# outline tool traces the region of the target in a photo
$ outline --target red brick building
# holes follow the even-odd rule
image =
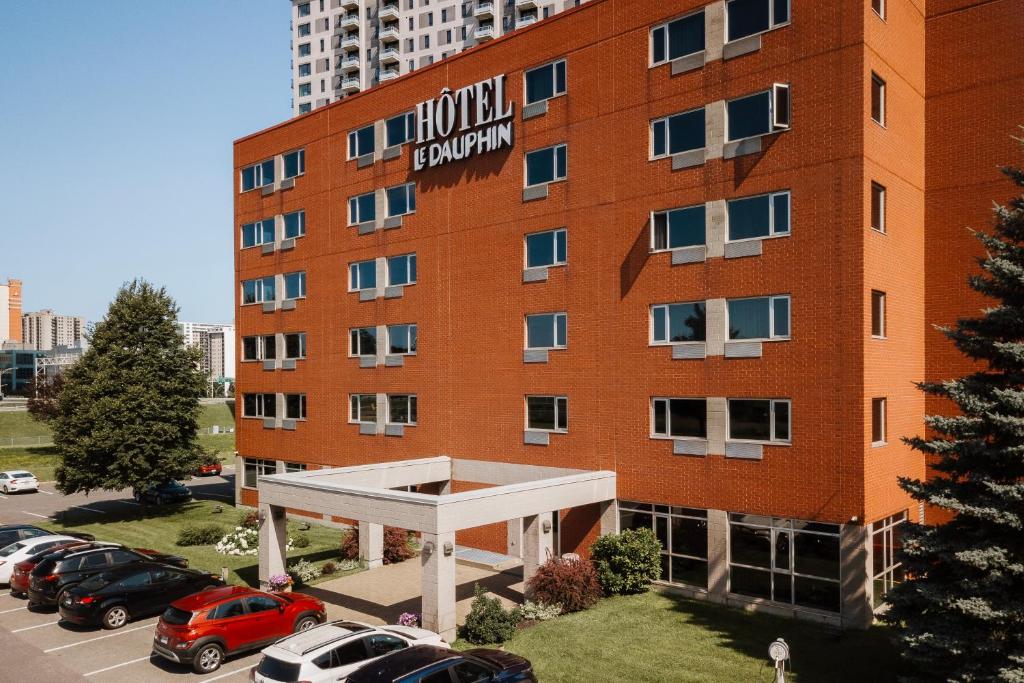
[[[593,0],[585,6],[235,142],[239,502],[254,506],[261,473],[440,456],[616,472],[621,527],[652,526],[664,543],[663,580],[712,599],[856,625],[865,623],[900,569],[891,558],[902,520],[924,514],[897,486],[897,476],[923,477],[926,464],[899,439],[922,431],[927,405],[913,382],[957,373],[964,365],[930,327],[978,308],[963,284],[975,246],[961,225],[987,226],[987,202],[1007,194],[995,166],[1013,160],[1014,99],[1024,79],[1022,45],[983,50],[976,37],[994,31],[1021,36],[1024,11],[1017,1],[929,3],[896,0],[835,3],[777,0]],[[597,507],[556,511],[557,552],[584,552],[600,528]],[[494,525],[459,534],[458,543],[504,551],[517,531]]]

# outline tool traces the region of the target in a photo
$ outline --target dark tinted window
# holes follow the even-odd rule
[[[297,681],[301,669],[301,665],[282,661],[269,656],[264,656],[257,668],[257,672],[270,679],[276,681]]]
[[[249,611],[253,613],[278,609],[280,603],[272,598],[264,596],[254,596],[246,598]]]
[[[162,617],[165,623],[175,625],[183,625],[189,623],[193,615],[191,612],[186,611],[173,607],[168,607],[163,614]]]
[[[99,568],[109,566],[107,553],[103,552],[99,552],[95,553],[91,553],[82,557],[80,561],[79,568],[83,570]]]
[[[771,131],[771,98],[769,92],[763,92],[727,102],[728,140],[733,141],[765,134]]]
[[[451,683],[451,679],[448,668],[446,668],[428,675],[418,680],[422,683]]]
[[[331,651],[331,668],[350,665],[365,660],[368,656],[364,637],[338,647]]]
[[[393,636],[379,634],[366,637],[366,640],[369,647],[370,653],[372,657],[382,656],[394,651],[407,647],[407,643],[403,640]]]
[[[207,619],[215,620],[232,618],[244,615],[245,611],[241,599],[237,599],[220,605],[210,612]]]
[[[52,533],[41,529],[33,528],[27,528],[21,530],[20,537],[23,539],[31,538],[48,535]]]
[[[148,571],[142,571],[124,578],[118,583],[121,589],[130,590],[144,587],[151,584],[151,578]]]
[[[454,666],[453,669],[455,680],[459,683],[474,683],[488,680],[490,673],[486,668],[473,662],[465,661]]]
[[[110,552],[112,564],[121,564],[133,562],[141,559],[140,556],[132,552],[124,550],[114,550]]]

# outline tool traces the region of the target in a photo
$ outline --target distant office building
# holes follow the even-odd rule
[[[26,313],[21,316],[22,340],[30,349],[45,351],[53,350],[57,347],[72,347],[81,348],[86,345],[85,336],[86,323],[84,317],[59,315],[48,309],[36,312]]]
[[[442,8],[411,0],[291,0],[293,5],[291,27],[293,112],[297,115],[390,80],[580,4],[586,0],[465,0]]]
[[[51,380],[80,359],[85,349],[81,346],[75,347],[59,346],[49,350],[37,350],[24,343],[7,342],[0,346],[0,394],[25,394],[33,377]]]
[[[235,329],[233,325],[180,322],[178,324],[186,345],[199,347],[204,355],[199,365],[211,382],[222,385],[225,396],[229,387],[233,383],[235,368]]]
[[[9,278],[7,284],[0,284],[0,343],[8,341],[20,341],[22,337],[21,302],[22,294],[22,281]]]

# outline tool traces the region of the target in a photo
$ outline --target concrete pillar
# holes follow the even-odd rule
[[[599,502],[600,516],[600,534],[604,535],[619,533],[619,518],[617,500]]]
[[[728,515],[727,511],[710,509],[708,513],[708,591],[713,596],[724,599],[728,592],[728,538],[729,534]]]
[[[725,140],[726,110],[726,104],[724,100],[719,100],[705,105],[705,124],[706,128],[705,135],[706,159],[721,158],[723,154]]]
[[[858,524],[843,524],[840,531],[841,620],[843,628],[867,628],[873,623],[871,559],[870,534],[866,526]]]
[[[728,401],[726,397],[707,397],[707,455],[724,455],[727,438],[727,423]]]
[[[377,297],[383,297],[387,286],[387,257],[380,257],[375,260],[376,294]]]
[[[707,229],[706,234],[707,258],[723,257],[727,231],[727,208],[725,200],[716,200],[705,203]]]
[[[378,434],[383,434],[385,431],[388,418],[389,408],[386,393],[376,393],[376,428]]]
[[[234,489],[235,505],[238,506],[242,504],[241,493],[242,487],[244,480],[244,458],[236,453],[235,456],[235,468]]]
[[[728,335],[727,324],[727,301],[723,298],[705,300],[706,324],[706,356],[724,356],[725,344]]]
[[[448,642],[453,642],[456,637],[456,596],[455,592],[456,566],[454,551],[455,537],[454,531],[438,534],[422,533],[423,549],[421,553],[421,610],[423,627],[438,633]],[[451,553],[446,555],[445,550],[446,543],[451,547]]]
[[[705,6],[705,63],[722,58],[725,33],[724,31],[725,5],[724,0],[720,0]]]
[[[535,574],[540,565],[547,561],[552,555],[551,512],[522,518],[522,525],[523,529],[522,544],[523,573],[524,585]]]
[[[522,557],[522,520],[518,518],[507,521],[507,555],[511,557]]]
[[[266,504],[261,502],[259,506],[259,549],[258,554],[259,578],[261,587],[265,587],[269,580],[270,576],[285,573],[286,567],[287,522],[286,512],[283,507]]]
[[[365,563],[369,569],[377,568],[383,565],[383,550],[384,544],[383,535],[384,531],[383,525],[360,521],[358,525],[359,559]]]

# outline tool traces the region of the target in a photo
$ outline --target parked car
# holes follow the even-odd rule
[[[481,648],[458,652],[447,648],[428,645],[418,645],[397,652],[367,664],[348,676],[347,683],[486,683],[538,682],[529,661],[511,653],[499,650]]]
[[[14,542],[0,549],[0,584],[9,584],[13,573],[14,566],[20,562],[41,551],[45,551],[56,546],[77,541],[74,537],[58,535],[48,535],[46,536],[39,536]]]
[[[4,547],[16,541],[41,536],[53,535],[53,532],[33,525],[23,524],[11,524],[7,525],[0,525],[0,547]],[[95,540],[94,535],[74,532],[70,532],[66,534],[89,542]]]
[[[24,470],[12,470],[0,472],[0,490],[4,494],[9,494],[13,492],[38,491],[38,479],[32,474]]]
[[[162,563],[187,568],[187,560],[179,556],[161,554],[148,550],[151,554],[113,544],[95,543],[85,547],[72,547],[47,556],[31,571],[28,593],[30,606],[54,606],[60,602],[65,592],[92,576],[122,565],[156,560]]]
[[[225,581],[218,575],[192,569],[183,569],[154,562],[135,562],[96,574],[64,592],[59,605],[59,613],[63,620],[82,625],[101,625],[104,629],[113,630],[123,627],[129,620],[163,612],[171,602],[191,594],[223,586]]]
[[[142,503],[161,505],[172,503],[186,502],[192,499],[192,493],[190,489],[179,482],[170,480],[161,484],[153,486],[148,489],[140,491],[136,489],[133,493],[135,500]]]
[[[41,560],[47,556],[63,549],[75,546],[83,546],[83,541],[77,538],[71,541],[36,552],[26,559],[14,565],[10,583],[11,594],[15,597],[27,597],[30,581],[30,573]]]
[[[351,673],[367,662],[415,645],[423,644],[448,646],[437,633],[419,628],[399,626],[375,626],[349,621],[334,621],[282,639],[264,649],[263,658],[253,670],[250,679],[259,683],[325,683],[343,680]]]
[[[198,673],[209,673],[218,669],[226,656],[263,647],[291,633],[309,629],[325,621],[325,606],[321,600],[299,593],[269,593],[243,587],[231,586],[198,593],[173,602],[159,619],[153,645],[154,652],[169,660],[189,665]]]
[[[215,455],[203,458],[195,473],[195,476],[219,476],[222,472],[222,464],[220,459]]]

